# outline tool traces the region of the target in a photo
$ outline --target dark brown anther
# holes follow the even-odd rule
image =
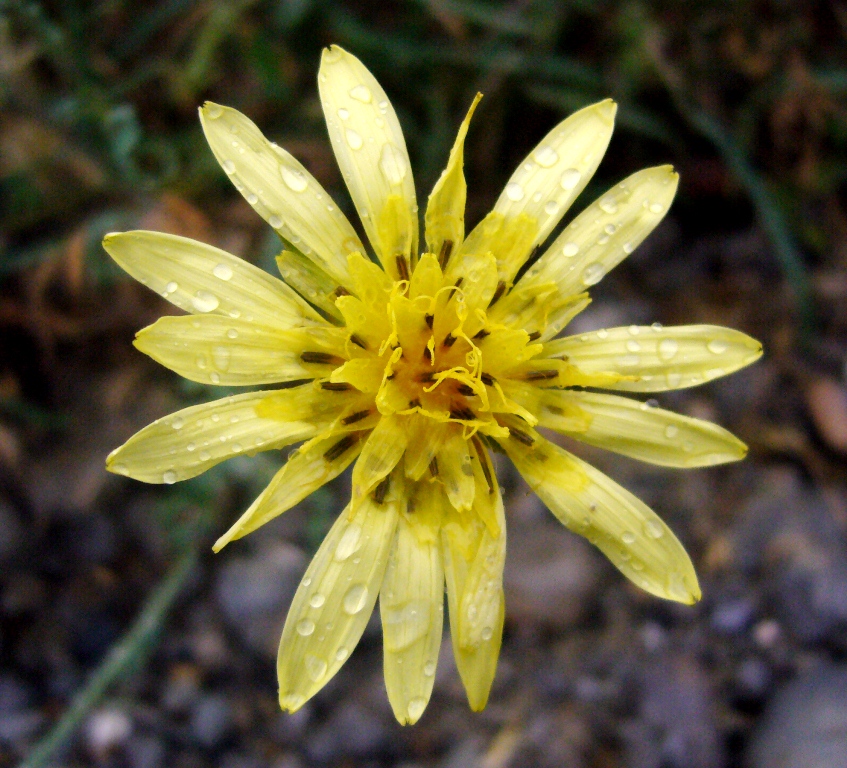
[[[369,410],[364,410],[355,412],[341,419],[341,423],[345,425],[353,424],[366,418],[370,415],[371,411]]]
[[[462,420],[469,421],[476,420],[476,416],[473,411],[463,406],[451,405],[450,417],[456,420]]]
[[[429,464],[429,470],[432,477],[437,477],[439,473],[439,468],[437,459],[434,455]]]
[[[301,361],[305,363],[329,365],[340,365],[345,362],[343,359],[335,355],[323,352],[304,351],[301,355]]]
[[[395,261],[398,274],[400,280],[407,281],[409,280],[409,266],[405,255],[401,254],[395,255]]]
[[[352,334],[350,337],[350,341],[361,348],[367,350],[368,348],[366,343],[361,337],[356,334]]]
[[[503,295],[506,289],[506,281],[500,280],[497,285],[494,293],[489,303],[488,308],[492,307]]]
[[[386,476],[376,487],[373,493],[373,499],[376,503],[382,505],[390,487],[390,476]]]
[[[533,332],[529,334],[529,339],[527,339],[531,342],[536,340],[540,338],[542,332],[538,331]]]
[[[433,325],[434,316],[431,314],[426,314],[424,318],[426,323],[426,324],[430,330],[432,329]]]
[[[487,337],[491,333],[487,329],[483,328],[474,335],[473,340],[481,340]]]
[[[535,442],[533,437],[527,433],[514,427],[509,427],[510,437],[527,446],[532,446]]]
[[[424,372],[418,376],[417,381],[420,383],[431,383],[434,379],[434,372]]]
[[[448,333],[443,342],[443,346],[448,347],[452,347],[455,343],[457,339],[452,333]]]
[[[494,484],[491,472],[491,469],[488,463],[488,458],[484,448],[476,435],[473,436],[472,442],[485,479],[488,487],[488,493],[490,494],[494,492]]]
[[[480,380],[487,386],[493,386],[495,381],[491,375],[487,373],[482,373],[480,376]]]
[[[526,374],[523,378],[527,381],[538,381],[549,380],[557,378],[559,375],[558,371],[554,370],[541,370],[539,371],[532,371]]]
[[[321,388],[325,390],[339,392],[347,391],[352,389],[352,385],[344,382],[339,382],[321,381],[320,384]]]
[[[432,353],[429,347],[428,346],[424,348],[423,352],[423,356],[430,364],[432,361]]]
[[[441,270],[444,270],[449,260],[454,244],[452,240],[444,240],[439,253],[438,260]]]
[[[562,408],[556,405],[547,403],[545,406],[546,410],[556,415],[562,415],[564,411]]]
[[[473,388],[465,384],[459,384],[457,387],[457,391],[461,394],[465,396],[474,396],[476,393]]]
[[[339,458],[351,447],[356,443],[358,438],[353,435],[345,435],[324,453],[324,459],[330,462],[334,461]]]
[[[453,289],[454,292],[458,290],[461,286],[463,284],[464,278],[465,277],[459,277],[454,284]]]
[[[335,297],[340,297],[350,295],[349,291],[345,287],[338,285],[334,292]]]
[[[409,403],[408,407],[411,408],[417,408],[421,407],[421,402],[419,398],[412,399]]]

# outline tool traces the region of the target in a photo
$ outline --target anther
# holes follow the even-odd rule
[[[423,356],[430,364],[432,361],[432,353],[429,347],[428,346],[424,348],[423,352]]]
[[[537,371],[532,371],[526,374],[523,378],[527,381],[539,381],[557,378],[559,375],[558,371],[554,370],[541,370]]]
[[[321,388],[325,390],[339,392],[347,391],[352,389],[352,385],[344,382],[339,382],[321,381],[320,384]]]
[[[482,373],[480,376],[480,380],[487,386],[493,386],[495,381],[495,380],[490,374],[486,373]]]
[[[509,427],[510,437],[528,446],[532,446],[535,442],[533,437],[527,433],[514,427]]]
[[[399,254],[395,256],[395,261],[397,270],[400,280],[407,281],[409,280],[409,266],[404,254]]]
[[[353,435],[345,435],[324,453],[324,459],[330,462],[334,461],[339,458],[352,446],[357,442],[357,437]]]
[[[355,412],[341,419],[341,423],[345,425],[353,424],[366,418],[370,415],[371,411],[369,410],[364,410]]]
[[[529,334],[529,342],[534,341],[541,337],[541,332],[539,331],[535,331]]]
[[[485,479],[488,487],[489,494],[494,493],[494,485],[493,480],[488,462],[488,458],[484,448],[480,442],[476,435],[473,435],[472,442]]]
[[[340,297],[350,295],[349,291],[345,288],[340,285],[335,288],[334,295]]]
[[[459,384],[457,387],[457,391],[461,394],[465,396],[474,396],[476,393],[474,389],[469,386],[465,384]]]
[[[483,328],[474,335],[473,340],[481,340],[487,337],[491,333],[487,329]]]
[[[416,398],[410,401],[408,406],[410,409],[413,408],[417,408],[421,407],[421,402],[419,398]]]
[[[384,501],[389,489],[390,483],[390,476],[386,476],[376,487],[373,493],[373,499],[376,503],[381,505]]]
[[[424,318],[426,323],[426,324],[430,330],[432,329],[433,325],[434,315],[427,313]]]
[[[418,376],[417,381],[420,383],[431,383],[434,379],[434,373],[430,372],[424,372]]]
[[[437,459],[434,455],[429,464],[429,470],[432,477],[437,477],[439,473],[439,468]]]
[[[323,352],[304,351],[300,357],[302,362],[306,363],[330,365],[340,365],[345,362],[343,359],[335,355]]]
[[[358,346],[363,349],[367,350],[368,348],[366,343],[361,337],[356,334],[352,334],[349,338],[352,343]]]
[[[450,417],[456,420],[460,420],[471,421],[476,419],[476,416],[473,411],[463,406],[451,405]]]
[[[439,253],[438,260],[441,270],[444,270],[449,260],[454,244],[452,240],[444,240]]]
[[[500,280],[497,285],[494,293],[489,303],[488,308],[492,307],[503,295],[506,289],[506,281]]]
[[[443,346],[448,347],[452,347],[455,343],[457,339],[452,333],[448,333],[443,342]]]

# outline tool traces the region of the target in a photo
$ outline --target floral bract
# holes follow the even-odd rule
[[[679,179],[669,166],[644,169],[621,182],[579,214],[521,275],[528,258],[548,237],[596,170],[611,137],[616,106],[609,100],[581,109],[552,130],[513,175],[493,209],[466,237],[463,144],[478,96],[461,126],[445,170],[428,199],[421,248],[416,194],[403,134],[386,94],[359,60],[336,46],[323,54],[318,83],[332,146],[378,264],[373,261],[348,220],[309,172],[238,111],[207,102],[200,114],[211,149],[239,191],[287,244],[277,261],[284,282],[212,246],[166,234],[139,231],[107,235],[103,246],[125,270],[190,315],[163,318],[137,335],[136,347],[194,382],[235,386],[298,382],[287,389],[255,391],[184,409],[143,429],[108,457],[109,470],[147,482],[170,483],[195,476],[229,457],[301,443],[263,493],[215,545],[216,551],[273,519],[353,464],[352,498],[327,535],[300,584],[283,629],[278,661],[281,706],[293,712],[324,686],[354,650],[379,596],[387,692],[399,722],[417,722],[430,698],[441,640],[446,586],[453,652],[473,710],[485,707],[496,668],[504,619],[503,571],[507,521],[489,450],[503,450],[557,518],[596,545],[632,581],[654,595],[690,604],[701,596],[691,560],[659,516],[627,491],[535,430],[540,427],[644,461],[680,468],[711,465],[743,458],[746,446],[718,426],[595,389],[642,393],[689,387],[732,372],[758,359],[762,347],[743,333],[712,326],[633,326],[560,337],[568,322],[590,302],[585,291],[636,248],[666,214]]]

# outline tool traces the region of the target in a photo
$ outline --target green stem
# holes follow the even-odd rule
[[[197,550],[193,546],[181,556],[152,595],[129,631],[111,650],[80,691],[76,693],[69,707],[59,720],[31,751],[17,768],[45,768],[53,762],[57,754],[66,744],[83,720],[106,692],[110,686],[151,650],[168,613],[197,562]]]

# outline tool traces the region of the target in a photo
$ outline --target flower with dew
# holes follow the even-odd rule
[[[611,137],[616,107],[610,99],[580,110],[553,129],[514,173],[492,210],[466,237],[463,145],[478,95],[459,129],[447,166],[427,200],[421,248],[416,194],[403,134],[385,92],[358,59],[336,46],[324,51],[319,76],[320,95],[334,151],[377,264],[337,205],[304,167],[238,111],[208,102],[199,113],[212,152],[249,204],[275,229],[286,245],[278,259],[282,281],[212,246],[168,234],[139,231],[107,235],[103,245],[123,269],[190,315],[165,317],[138,333],[136,347],[190,380],[233,387],[289,383],[288,388],[252,391],[182,410],[148,425],[108,457],[109,470],[147,482],[170,483],[194,477],[227,458],[300,444],[259,497],[215,545],[214,550],[259,528],[353,465],[351,500],[329,531],[301,581],[284,627],[277,661],[281,707],[296,711],[337,672],[358,642],[379,596],[387,696],[400,723],[417,722],[430,698],[441,641],[446,587],[453,652],[472,709],[483,709],[494,677],[504,621],[503,571],[507,522],[490,450],[503,451],[561,523],[592,541],[631,581],[654,595],[691,605],[701,596],[692,563],[680,543],[657,515],[622,487],[536,431],[539,427],[634,458],[671,467],[707,466],[743,458],[747,447],[718,426],[597,389],[636,394],[685,388],[728,374],[758,359],[761,345],[741,332],[713,326],[629,326],[561,337],[564,327],[590,303],[586,291],[634,249],[664,217],[679,179],[668,165],[642,170],[625,179],[575,217],[524,272],[537,246],[543,244],[596,170]]]

